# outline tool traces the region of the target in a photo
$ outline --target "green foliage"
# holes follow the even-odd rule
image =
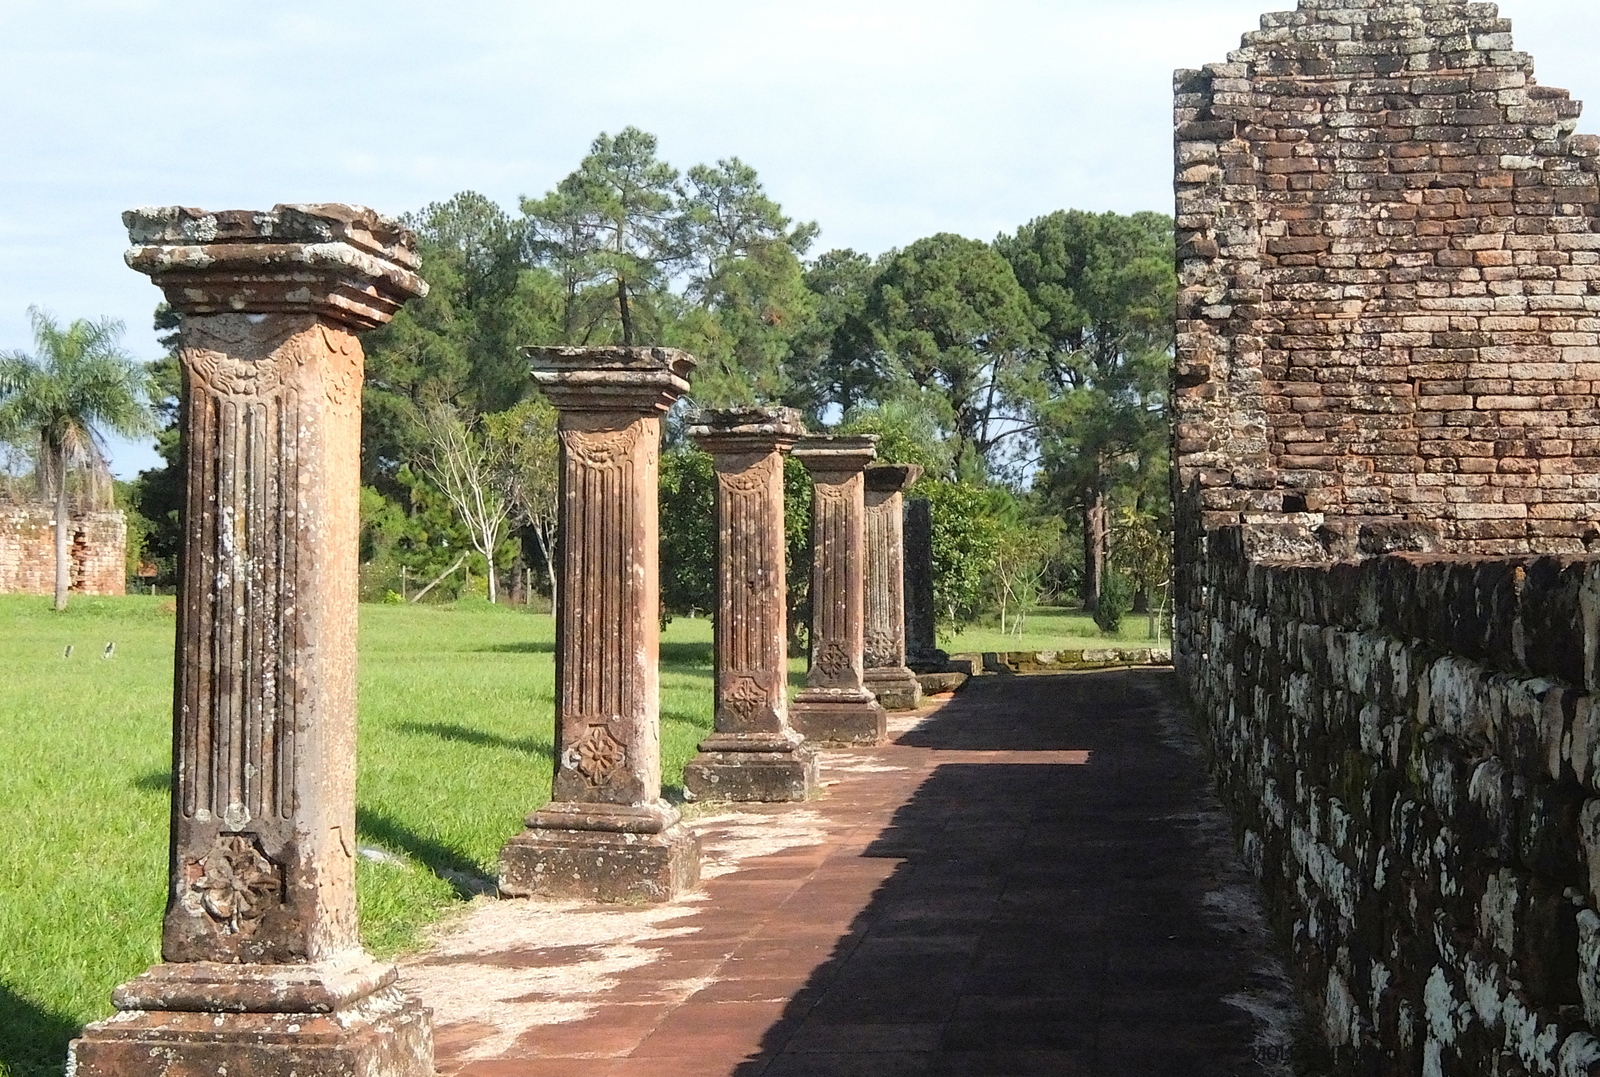
[[[940,437],[936,421],[915,399],[895,399],[881,405],[861,406],[847,413],[838,430],[840,434],[877,436],[879,440],[877,448],[878,459],[888,463],[918,465],[928,479],[949,479],[953,474],[953,461],[950,444]]]
[[[933,480],[923,484],[918,494],[929,500],[932,525],[932,558],[936,609],[941,623],[950,629],[957,629],[976,620],[983,611],[984,591],[995,562],[1000,530],[990,492],[976,485]]]
[[[784,462],[785,518],[787,584],[787,628],[790,655],[802,655],[806,653],[804,636],[810,621],[810,588],[813,563],[813,549],[811,528],[813,513],[812,497],[813,485],[809,473],[801,462],[791,456],[786,456]]]
[[[578,168],[542,199],[522,201],[535,251],[553,266],[564,290],[563,331],[570,342],[599,343],[598,332],[628,345],[663,341],[663,299],[670,271],[682,260],[676,241],[679,172],[658,158],[656,137],[631,126],[614,136],[601,133]]]
[[[1081,514],[1085,536],[1083,586],[1086,603],[1093,607],[1098,595],[1097,571],[1108,553],[1101,520],[1108,500],[1122,501],[1143,512],[1167,501],[1167,399],[1176,287],[1172,218],[1151,212],[1132,215],[1059,212],[1036,220],[997,242],[1038,314],[1043,349],[1035,391],[1041,422],[1042,487],[1062,514]]]
[[[867,297],[879,268],[871,257],[847,249],[824,252],[805,268],[804,282],[814,301],[814,317],[795,332],[790,363],[790,403],[804,411],[816,423],[830,404],[847,413],[879,401],[892,381],[866,311]]]
[[[690,446],[663,453],[661,460],[660,491],[661,546],[660,553],[663,615],[685,615],[696,609],[705,613],[715,609],[716,478],[711,456]]]
[[[1099,601],[1093,613],[1094,621],[1106,635],[1115,635],[1120,632],[1123,620],[1133,607],[1134,591],[1127,578],[1118,572],[1107,572],[1103,581]]]
[[[560,288],[546,270],[524,264],[525,226],[480,194],[464,192],[443,203],[431,204],[406,220],[417,232],[422,275],[431,283],[429,296],[404,306],[390,324],[363,337],[367,357],[363,407],[363,482],[396,499],[404,499],[407,488],[398,473],[420,458],[425,449],[422,418],[428,408],[446,401],[470,418],[513,407],[531,388],[519,346],[551,339],[558,331]]]
[[[815,298],[807,287],[801,259],[817,232],[816,224],[794,225],[764,190],[754,169],[735,158],[688,170],[689,189],[678,206],[676,221],[677,249],[686,261],[686,298],[698,305],[684,320],[685,343],[701,361],[694,378],[694,397],[701,406],[718,407],[791,400],[795,393],[787,367],[796,337],[815,319]]]
[[[989,603],[998,610],[1001,631],[1021,635],[1028,616],[1039,603],[1050,555],[1059,545],[1063,522],[1048,515],[1040,517],[1032,515],[1021,502],[1015,500],[996,514],[997,535],[989,591]]]
[[[1114,526],[1111,545],[1111,564],[1123,574],[1135,591],[1147,595],[1165,588],[1171,576],[1172,552],[1170,537],[1160,529],[1159,522],[1155,515],[1124,508]]]
[[[35,342],[35,354],[12,352],[0,354],[0,440],[11,442],[31,441],[40,447],[39,463],[52,490],[63,488],[70,472],[89,470],[104,473],[103,434],[112,433],[133,439],[153,431],[149,374],[120,347],[123,324],[112,319],[76,320],[65,328],[37,307],[29,310]]]
[[[1008,263],[988,244],[947,233],[918,241],[891,256],[872,281],[864,311],[902,389],[915,395],[950,437],[959,474],[979,482],[1003,468],[1002,448],[1031,429],[1029,414],[1030,350],[1037,339],[1034,311]]]
[[[66,609],[71,576],[66,549],[70,494],[76,489],[80,505],[100,508],[113,501],[111,477],[105,458],[103,435],[108,432],[134,439],[154,430],[148,372],[120,347],[123,324],[112,319],[76,320],[64,328],[39,308],[29,308],[36,350],[33,355],[18,352],[0,353],[0,442],[30,441],[38,447],[35,461],[40,483],[54,508],[56,541],[55,609]]]

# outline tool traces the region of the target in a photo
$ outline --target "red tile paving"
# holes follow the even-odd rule
[[[1167,671],[1125,671],[1064,677],[984,678],[881,749],[826,753],[824,798],[807,807],[827,821],[822,842],[752,858],[706,883],[683,933],[649,939],[658,959],[616,975],[589,1017],[531,1027],[497,1060],[465,1060],[481,1027],[440,1028],[440,1071],[470,1077],[910,1077],[914,1075],[1073,1075],[1206,1077],[1289,1072],[1256,1063],[1262,1048],[1286,1045],[1298,1019],[1253,908],[1252,888],[1238,865]],[[483,959],[544,969],[569,955],[534,948]],[[1278,1017],[1266,1025],[1239,1003]],[[796,809],[773,806],[753,810],[772,817]]]

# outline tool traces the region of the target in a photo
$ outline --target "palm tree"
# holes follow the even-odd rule
[[[29,309],[37,353],[32,356],[19,352],[0,353],[0,439],[16,443],[25,439],[38,439],[38,479],[55,504],[56,610],[66,609],[70,578],[68,547],[68,478],[74,472],[104,481],[108,474],[102,439],[107,431],[130,439],[150,433],[155,425],[148,399],[148,371],[120,347],[124,324],[112,319],[76,320],[64,329],[49,315],[36,308]]]

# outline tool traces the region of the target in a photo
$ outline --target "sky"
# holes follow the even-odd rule
[[[147,204],[254,210],[291,202],[356,202],[398,215],[471,188],[514,210],[521,195],[540,196],[576,166],[596,134],[634,125],[660,136],[662,157],[681,169],[735,155],[752,165],[792,217],[821,223],[820,250],[844,246],[875,254],[942,230],[987,239],[1062,207],[1098,211],[1171,210],[1171,71],[1223,60],[1264,12],[1293,5],[1260,0],[404,0],[0,0],[0,350],[32,348],[27,309],[33,304],[63,319],[110,316],[127,323],[126,347],[141,359],[160,355],[149,320],[159,292],[123,264],[122,210]],[[1600,102],[1600,4],[1593,0],[1506,0],[1519,48],[1535,55],[1540,81]],[[157,461],[149,446],[113,444],[113,470],[127,478]]]

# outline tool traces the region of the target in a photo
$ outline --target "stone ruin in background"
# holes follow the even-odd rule
[[[53,594],[55,585],[55,562],[54,509],[46,505],[8,505],[0,501],[0,594]],[[125,595],[127,579],[126,551],[127,525],[125,516],[120,510],[76,514],[69,525],[69,550],[72,593],[96,595]]]
[[[1303,0],[1296,12],[1268,15],[1226,62],[1176,76],[1177,221],[1180,292],[1176,373],[1177,665],[1204,724],[1223,792],[1340,1073],[1600,1074],[1600,704],[1600,565],[1585,556],[1600,539],[1600,140],[1575,134],[1579,104],[1540,84],[1493,3]]]

